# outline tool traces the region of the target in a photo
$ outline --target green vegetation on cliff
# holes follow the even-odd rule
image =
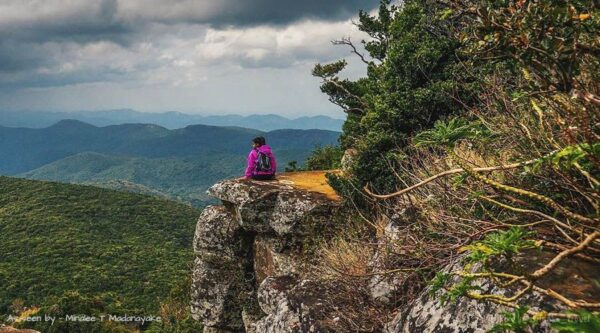
[[[433,280],[441,300],[456,300],[464,297],[513,308],[504,325],[497,325],[496,331],[528,332],[549,319],[564,332],[594,332],[593,325],[599,317],[600,290],[596,280],[565,272],[563,265],[570,260],[583,260],[596,265],[600,259],[600,85],[600,12],[596,1],[530,1],[408,0],[399,5],[383,0],[376,16],[361,12],[358,27],[372,37],[359,45],[345,38],[337,43],[348,46],[364,62],[368,75],[356,80],[343,79],[340,73],[346,66],[346,60],[315,66],[313,74],[323,79],[321,89],[349,115],[342,135],[342,147],[353,154],[348,170],[342,177],[331,175],[331,183],[344,197],[350,210],[355,210],[367,229],[337,235],[344,247],[325,245],[324,267],[333,265],[343,284],[355,272],[341,265],[362,253],[377,253],[377,269],[368,262],[355,263],[366,271],[351,286],[358,291],[372,275],[393,279],[404,293],[398,296],[397,305],[408,305],[443,266],[463,254],[468,262],[463,271],[440,274]],[[540,304],[526,304],[530,293],[542,294],[564,307],[554,312],[540,310]],[[348,319],[348,329],[357,322],[378,324],[379,317],[368,317],[361,316]],[[484,282],[505,289],[506,293],[485,292],[478,287]],[[551,289],[544,281],[579,279]],[[519,267],[518,260],[528,259],[528,267]],[[393,237],[385,237],[392,225],[395,231]],[[386,307],[373,303],[378,312]],[[381,243],[386,244],[385,253],[381,254]],[[563,272],[559,279],[550,276]]]

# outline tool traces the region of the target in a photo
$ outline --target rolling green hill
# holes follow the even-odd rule
[[[171,289],[187,279],[189,272],[188,266],[192,258],[192,240],[195,224],[199,211],[189,206],[149,196],[92,187],[0,177],[0,291],[0,314],[10,313],[12,303],[20,298],[26,306],[50,306],[69,291],[76,291],[83,297],[102,299],[111,312],[137,314],[158,314],[160,303],[168,297]]]
[[[15,176],[38,180],[47,180],[89,185],[161,196],[202,207],[211,201],[205,194],[207,188],[218,180],[242,175],[251,139],[259,135],[265,136],[272,147],[282,171],[290,161],[304,161],[317,145],[336,144],[339,133],[322,130],[278,130],[267,132],[244,128],[195,125],[175,130],[170,130],[156,125],[144,124],[132,124],[98,127],[74,120],[64,120],[48,128],[38,129],[0,127],[0,175]]]
[[[197,206],[202,206],[210,200],[205,192],[208,187],[214,184],[217,180],[241,175],[243,171],[244,159],[243,155],[225,154],[211,154],[210,160],[202,156],[188,157],[176,157],[152,159],[137,157],[115,156],[89,152],[74,155],[20,175],[25,178],[43,180],[51,180],[72,183],[86,184],[115,189],[161,196],[180,201],[189,202]]]
[[[219,180],[229,178],[242,176],[246,158],[241,154],[210,154],[210,158],[203,156],[157,158],[153,159],[137,157],[116,156],[87,152],[71,156],[19,175],[18,176],[30,179],[56,181],[79,184],[86,184],[118,190],[159,196],[170,199],[190,203],[197,207],[201,207],[213,201],[205,192],[207,188]],[[307,159],[310,150],[282,150],[276,152],[282,170],[289,161],[297,159],[301,161]]]
[[[317,145],[336,144],[339,136],[338,132],[319,130],[280,130],[269,132],[237,127],[222,127],[199,125],[189,126],[181,129],[171,130],[155,125],[147,124],[132,124],[98,127],[74,120],[63,120],[52,126],[40,129],[0,127],[0,174],[13,175],[30,171],[48,164],[79,153],[87,152],[134,157],[155,158],[202,156],[209,159],[213,154],[232,154],[245,156],[251,147],[250,142],[253,137],[260,135],[265,136],[275,152],[279,150],[292,151],[310,151]]]

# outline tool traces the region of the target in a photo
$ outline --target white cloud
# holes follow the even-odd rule
[[[211,18],[227,14],[226,5],[231,7],[232,2],[178,0],[169,2],[154,0],[8,0],[0,3],[0,108],[74,110],[80,109],[131,108],[150,111],[177,110],[192,112],[261,113],[275,112],[294,115],[338,112],[319,91],[318,80],[310,76],[311,67],[318,62],[326,62],[349,56],[348,48],[331,46],[331,40],[349,36],[358,42],[366,36],[359,32],[349,19],[335,21],[304,18],[300,15],[290,16],[291,23],[273,25],[268,18],[265,24],[243,25],[210,25]]]
[[[227,62],[249,67],[283,67],[305,61],[316,62],[329,61],[347,55],[348,49],[332,47],[331,41],[343,37],[351,37],[358,43],[366,36],[358,31],[351,21],[329,22],[307,20],[283,27],[264,26],[248,28],[208,29],[203,41],[196,46],[196,50],[199,60],[207,62]]]

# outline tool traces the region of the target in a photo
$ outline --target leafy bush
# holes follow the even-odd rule
[[[306,169],[311,170],[331,170],[340,168],[340,165],[343,154],[343,150],[337,146],[327,145],[322,147],[316,147],[306,161]]]
[[[368,42],[362,41],[367,54],[359,54],[368,70],[367,77],[354,81],[342,79],[337,75],[348,65],[344,60],[314,67],[313,74],[323,79],[321,90],[329,96],[331,101],[344,109],[348,114],[341,139],[342,149],[353,148],[358,150],[356,167],[354,174],[361,186],[369,182],[382,190],[392,190],[398,182],[389,165],[395,166],[410,136],[433,125],[436,120],[461,111],[463,107],[451,96],[459,91],[464,98],[474,88],[460,82],[468,82],[468,78],[456,79],[467,72],[460,69],[459,62],[455,55],[460,42],[447,33],[449,27],[456,23],[439,17],[443,7],[432,1],[405,1],[401,7],[390,5],[390,1],[386,0],[381,2],[378,15],[374,16],[361,12],[357,27],[372,37]],[[336,43],[354,46],[350,40],[344,39]]]

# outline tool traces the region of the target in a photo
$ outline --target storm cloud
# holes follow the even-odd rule
[[[233,112],[249,101],[225,103],[213,100],[214,96],[227,95],[241,83],[229,81],[246,79],[269,86],[268,79],[287,71],[290,80],[298,80],[299,71],[305,71],[301,80],[305,84],[312,81],[309,71],[313,63],[330,61],[348,55],[348,50],[330,45],[331,40],[346,36],[359,40],[365,37],[351,24],[359,10],[373,10],[379,1],[331,0],[326,1],[258,0],[171,0],[6,0],[0,3],[0,107],[18,109],[37,109],[41,104],[60,109],[76,109],[86,105],[69,97],[68,91],[76,91],[81,95],[106,94],[102,100],[83,108],[132,107],[157,111],[162,107],[169,107],[168,100],[150,105],[141,102],[154,90],[160,87],[177,95],[188,90],[184,95],[203,96],[202,102],[204,109]],[[181,97],[173,101],[172,109],[199,110],[198,99],[188,98],[185,104]],[[110,85],[119,90],[128,89],[133,94],[115,101],[117,93],[110,93]],[[35,98],[53,101],[46,105]],[[274,101],[269,108],[279,108]],[[265,100],[269,91],[262,91]],[[240,89],[249,88],[243,84]]]

